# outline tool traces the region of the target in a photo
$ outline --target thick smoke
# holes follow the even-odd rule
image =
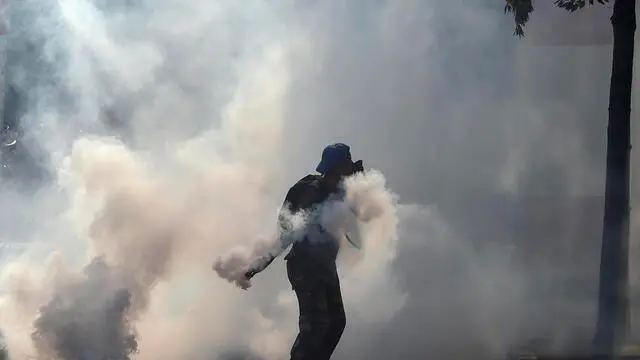
[[[245,277],[245,273],[250,270],[252,264],[267,257],[272,251],[271,249],[278,245],[275,238],[270,241],[262,241],[254,243],[250,246],[236,247],[218,258],[213,265],[213,270],[222,278],[234,284],[240,288],[245,290],[251,287],[251,282]]]
[[[100,258],[95,258],[84,270],[85,278],[54,293],[51,301],[42,307],[34,324],[35,330],[33,337],[34,344],[40,356],[53,355],[54,358],[69,359],[92,359],[97,358],[130,359],[137,349],[137,345],[134,330],[129,322],[129,314],[131,303],[131,291],[117,284],[123,283],[113,275],[113,270]]]
[[[314,232],[308,230],[307,224],[316,221],[328,232],[344,246],[353,246],[364,250],[365,254],[359,257],[359,261],[374,256],[378,257],[368,261],[380,268],[385,268],[395,256],[395,243],[397,239],[397,223],[395,195],[385,188],[385,180],[382,174],[374,170],[348,178],[344,183],[345,195],[344,199],[330,200],[309,212],[300,212],[293,214],[283,211],[280,216],[286,217],[292,225],[290,236],[294,241],[326,241],[325,236],[314,237]],[[243,289],[248,289],[252,284],[243,276],[251,267],[270,256],[276,256],[281,247],[277,234],[248,246],[234,248],[216,260],[213,267],[219,276]]]
[[[239,269],[272,245],[277,210],[288,188],[315,167],[323,146],[340,140],[350,144],[355,156],[382,173],[354,180],[347,200],[357,204],[368,223],[361,226],[362,251],[345,244],[339,263],[348,325],[334,359],[440,358],[490,358],[540,336],[554,339],[548,346],[555,349],[589,338],[593,321],[603,172],[607,87],[611,47],[573,49],[517,46],[510,20],[495,2],[451,0],[343,2],[159,0],[149,1],[29,0],[12,3],[11,33],[4,44],[11,67],[7,75],[23,93],[25,152],[51,175],[46,183],[22,192],[6,181],[1,188],[3,241],[22,244],[5,256],[1,280],[0,321],[11,359],[127,359],[146,360],[285,359],[297,329],[297,305],[279,260],[256,278],[250,291],[240,291],[210,269],[216,258],[225,278],[237,281]],[[340,207],[326,213],[329,224],[340,218]]]
[[[1,314],[11,358],[99,359],[230,358],[242,353],[276,359],[285,355],[296,331],[294,294],[273,279],[261,278],[262,284],[246,294],[228,286],[211,271],[210,262],[235,246],[248,246],[263,234],[273,232],[276,207],[288,185],[283,179],[285,110],[292,59],[300,55],[298,39],[278,33],[262,39],[262,31],[250,31],[233,54],[216,55],[222,42],[203,47],[196,39],[216,27],[232,26],[224,22],[245,21],[243,27],[260,18],[267,28],[277,29],[267,15],[271,8],[237,9],[229,2],[210,9],[212,17],[193,23],[193,43],[187,44],[181,36],[172,41],[164,24],[153,30],[153,23],[174,12],[176,4],[168,2],[150,12],[141,6],[113,16],[87,2],[67,2],[53,13],[41,14],[24,4],[41,22],[53,21],[58,26],[46,43],[54,53],[63,53],[66,63],[52,62],[61,80],[45,99],[32,92],[30,122],[39,124],[28,132],[47,151],[49,163],[42,163],[54,173],[54,182],[43,187],[27,210],[42,223],[28,224],[29,232],[16,240],[31,241],[35,246],[8,260]],[[362,317],[389,319],[402,304],[402,294],[388,273],[395,246],[395,217],[391,214],[389,228],[377,224],[370,249],[351,270],[360,286],[352,287],[353,296],[363,298]],[[228,64],[185,64],[177,54],[184,51],[222,61],[227,57]],[[102,111],[115,108],[119,114],[115,132],[103,123]],[[140,16],[148,22],[146,27],[135,30],[138,40],[120,31],[135,24]],[[182,16],[192,16],[204,10],[205,4],[195,4]],[[376,292],[390,292],[392,302],[373,299]],[[72,112],[57,96],[73,98]],[[365,213],[382,210],[365,204]],[[43,243],[49,248],[37,249],[35,245]],[[383,177],[376,183],[384,188]]]

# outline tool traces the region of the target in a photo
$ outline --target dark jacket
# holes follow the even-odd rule
[[[291,246],[291,250],[285,259],[298,267],[306,267],[314,270],[314,272],[328,271],[317,275],[331,279],[337,278],[336,271],[336,261],[339,250],[339,241],[321,227],[319,219],[322,206],[335,199],[339,199],[343,194],[341,190],[331,190],[327,185],[322,177],[317,175],[307,175],[290,188],[286,196],[278,218],[279,236],[279,243],[276,249],[254,263],[246,275],[250,278],[270,265],[274,259]],[[303,215],[305,220],[302,224],[291,220],[298,215]]]
[[[333,198],[338,198],[340,192],[330,190],[320,175],[307,175],[290,188],[285,199],[279,218],[279,229],[282,252],[291,244],[291,249],[285,259],[311,263],[335,270],[335,263],[339,250],[339,242],[322,228],[319,222],[319,214],[321,207]],[[288,215],[302,213],[306,220],[304,228],[295,229]]]

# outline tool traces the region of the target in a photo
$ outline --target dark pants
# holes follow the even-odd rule
[[[307,262],[292,259],[287,262],[287,271],[289,280],[297,296],[299,305],[299,332],[291,351],[291,360],[329,360],[339,342],[346,324],[346,320],[338,277],[335,271],[313,268],[309,266]]]

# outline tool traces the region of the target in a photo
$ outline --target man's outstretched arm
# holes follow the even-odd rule
[[[279,212],[278,219],[278,240],[275,248],[266,255],[257,260],[245,274],[248,280],[265,269],[281,254],[292,244],[295,238],[294,231],[294,225],[291,217],[300,209],[300,195],[301,189],[295,186],[289,190],[289,191]]]

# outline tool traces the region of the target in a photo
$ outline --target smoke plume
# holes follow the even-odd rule
[[[314,1],[156,0],[111,1],[85,0],[29,0],[11,2],[9,34],[0,42],[7,65],[5,97],[21,95],[2,111],[17,112],[22,134],[13,162],[14,173],[0,184],[2,241],[16,247],[3,247],[0,281],[0,324],[11,359],[83,360],[92,359],[144,360],[285,359],[297,331],[297,304],[280,259],[254,279],[248,292],[239,276],[249,263],[273,247],[277,211],[289,187],[314,169],[324,145],[342,140],[374,172],[348,180],[346,202],[327,207],[321,218],[335,232],[358,229],[362,250],[343,243],[338,262],[347,316],[347,329],[333,359],[496,358],[515,346],[536,342],[554,350],[588,339],[593,323],[602,198],[610,47],[556,48],[527,46],[512,37],[512,20],[502,14],[502,5],[490,1],[436,0],[347,2],[339,0]],[[362,221],[356,226],[344,215],[354,210]]]
[[[394,256],[395,246],[389,246],[397,241],[397,225],[395,195],[385,188],[385,180],[381,173],[373,170],[367,173],[353,176],[345,180],[344,185],[345,195],[343,199],[329,200],[311,211],[315,214],[302,212],[291,214],[283,211],[280,216],[285,216],[292,226],[290,235],[294,242],[306,239],[310,241],[327,241],[323,234],[318,237],[308,231],[307,223],[317,220],[324,230],[331,234],[343,246],[364,246],[365,254],[360,260],[368,258],[367,254],[377,254],[392,260]],[[244,275],[254,265],[270,256],[277,256],[281,246],[278,236],[271,236],[268,240],[257,241],[249,247],[235,247],[215,261],[213,268],[219,276],[243,289],[248,289],[251,285]],[[385,259],[376,259],[375,264],[379,266],[389,263],[380,261]],[[357,243],[351,238],[356,238]]]

